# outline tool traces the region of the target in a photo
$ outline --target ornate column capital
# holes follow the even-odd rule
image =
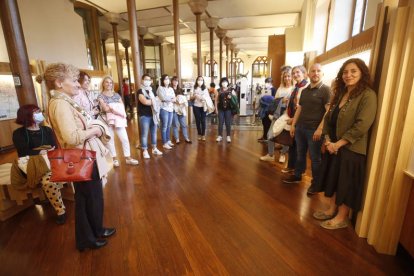
[[[232,38],[225,36],[223,41],[226,46],[230,46],[232,42]]]
[[[197,15],[201,15],[205,10],[208,4],[207,0],[190,0],[188,3],[193,13],[193,14]]]
[[[100,34],[101,38],[101,40],[106,41],[109,37],[109,33],[108,32],[104,32]]]
[[[123,47],[127,49],[129,47],[130,47],[131,44],[129,40],[125,39],[123,39],[122,38],[121,43],[123,46]]]
[[[138,29],[138,35],[142,37],[144,37],[148,32],[148,28],[144,26],[139,26]]]
[[[164,41],[164,37],[162,36],[155,36],[154,39],[155,44],[162,44]]]
[[[237,56],[240,51],[240,49],[238,48],[234,48],[234,55]]]
[[[219,20],[219,18],[217,17],[210,17],[204,20],[206,25],[209,29],[215,29],[217,27]]]
[[[234,52],[236,48],[236,44],[231,43],[229,46],[231,51],[233,51]]]
[[[120,15],[118,13],[108,12],[104,15],[105,17],[109,23],[114,25],[118,25],[120,21]]]
[[[223,29],[218,26],[217,27],[215,30],[216,35],[219,39],[223,39],[226,36],[227,30]]]

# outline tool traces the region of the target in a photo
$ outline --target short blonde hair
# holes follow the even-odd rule
[[[105,80],[109,79],[111,80],[113,85],[114,85],[114,82],[112,77],[108,75],[106,76],[104,76],[101,82],[100,87],[100,91],[102,92],[104,91],[103,84],[105,81]]]
[[[79,75],[79,69],[76,67],[70,64],[60,63],[52,63],[47,66],[44,73],[43,74],[36,77],[36,81],[40,83],[45,80],[46,87],[50,90],[55,89],[55,81],[58,80],[63,80],[67,78],[77,79]]]

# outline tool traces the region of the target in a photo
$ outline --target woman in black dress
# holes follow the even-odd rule
[[[368,145],[368,132],[375,118],[377,106],[377,95],[370,87],[370,77],[368,68],[361,59],[349,59],[341,67],[336,78],[333,89],[334,93],[329,110],[326,116],[323,132],[325,139],[326,152],[323,154],[321,168],[321,177],[316,191],[323,191],[329,200],[328,210],[318,211],[313,214],[314,218],[322,220],[321,226],[327,229],[347,228],[349,211],[351,209],[355,212],[359,211],[361,206],[365,174],[367,143]]]

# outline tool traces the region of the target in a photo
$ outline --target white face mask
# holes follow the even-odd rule
[[[164,80],[164,85],[167,86],[170,84],[170,80],[169,79],[167,80],[168,79]]]
[[[223,82],[222,85],[222,87],[227,88],[228,86],[228,82]]]
[[[198,86],[202,87],[201,86],[203,85],[203,81],[197,81]]]
[[[266,88],[271,88],[271,84],[269,83],[267,83],[265,84]]]
[[[34,122],[38,124],[42,123],[44,121],[44,117],[42,113],[34,113],[33,116]]]
[[[151,84],[151,80],[144,80],[143,84],[144,84],[145,87],[149,87]]]

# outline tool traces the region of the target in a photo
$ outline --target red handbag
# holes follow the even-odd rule
[[[59,141],[54,133],[56,141],[58,148],[47,152],[48,158],[50,162],[51,170],[51,175],[50,182],[79,182],[88,181],[92,180],[92,176],[94,165],[96,161],[96,152],[85,148],[87,140],[85,140],[84,144],[82,149],[73,148],[67,149],[62,149]],[[53,125],[50,119],[51,125],[53,130]],[[84,125],[85,131],[87,127]]]
[[[88,181],[92,180],[92,176],[94,164],[96,160],[96,152],[94,151],[84,149],[63,149],[59,146],[57,149],[53,150],[47,152],[51,167],[51,175],[50,182],[79,182]]]

